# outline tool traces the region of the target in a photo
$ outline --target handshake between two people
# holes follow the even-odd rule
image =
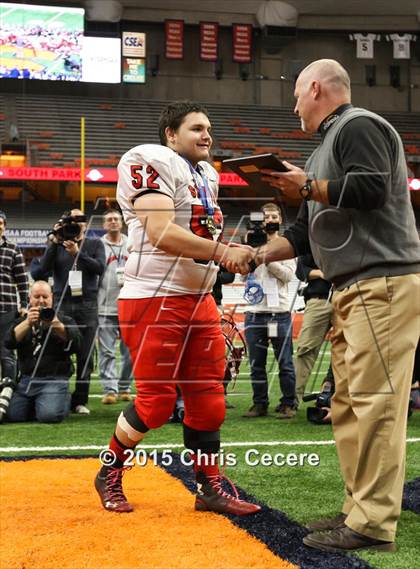
[[[242,275],[246,275],[249,273],[254,271],[257,266],[263,262],[263,256],[261,248],[256,249],[244,244],[228,243],[226,248],[220,261],[220,264],[224,266],[226,270],[232,273],[239,273]]]

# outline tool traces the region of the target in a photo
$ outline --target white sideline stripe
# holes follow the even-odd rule
[[[249,392],[230,392],[228,391],[227,395],[230,396],[234,396],[251,395],[251,393]],[[94,398],[101,398],[105,395],[103,394],[90,394],[89,397],[89,399]],[[131,394],[134,399],[135,395],[134,393],[130,393],[130,396]],[[120,401],[119,403],[125,403]]]
[[[316,441],[259,441],[237,442],[229,442],[220,444],[223,447],[247,447],[252,448],[260,446],[318,446],[335,445],[335,440],[320,440]],[[76,445],[72,446],[45,446],[41,447],[37,446],[31,447],[0,447],[0,452],[35,452],[58,451],[99,450],[108,448],[108,445]],[[166,444],[142,445],[138,448],[147,449],[165,449],[169,450],[179,448],[184,448],[184,445],[179,443],[168,443]],[[420,442],[420,438],[407,438],[406,443],[416,443]]]

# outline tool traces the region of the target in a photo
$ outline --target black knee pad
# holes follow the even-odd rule
[[[220,431],[199,431],[191,428],[184,424],[183,426],[184,436],[184,444],[186,448],[191,450],[197,454],[198,449],[204,453],[218,453],[220,449]]]
[[[123,412],[123,416],[132,428],[142,433],[145,433],[149,431],[149,429],[138,416],[134,403],[130,403],[127,407]]]

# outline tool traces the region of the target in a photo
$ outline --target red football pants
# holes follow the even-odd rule
[[[221,331],[220,318],[212,294],[202,295],[188,295],[150,298],[144,299],[123,299],[118,301],[119,319],[122,337],[130,350],[137,392],[134,404],[139,417],[148,428],[157,428],[167,422],[173,411],[177,396],[176,385],[180,386],[185,406],[184,423],[190,428],[203,431],[217,431],[225,418],[224,388],[222,383],[225,369],[225,343]]]

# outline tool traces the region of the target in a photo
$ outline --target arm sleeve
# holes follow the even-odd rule
[[[19,344],[17,342],[14,330],[25,318],[26,317],[21,317],[14,321],[10,327],[6,332],[4,343],[5,347],[10,350],[13,350],[17,348]]]
[[[175,154],[167,148],[156,145],[147,145],[136,149],[136,148],[126,154],[121,160],[118,166],[118,193],[123,196],[129,203],[133,204],[136,199],[141,196],[150,193],[161,193],[173,199],[174,199],[176,187],[174,176],[174,172],[176,168],[174,161]]]
[[[291,244],[297,257],[311,252],[308,231],[308,207],[306,201],[302,201],[295,223],[286,230],[283,235]]]
[[[52,275],[51,271],[46,272],[42,271],[40,264],[40,259],[38,258],[33,258],[30,264],[30,273],[32,277],[35,281],[40,280],[48,280],[48,277]]]
[[[93,244],[88,248],[92,251],[88,251],[82,246],[81,250],[77,258],[77,267],[82,270],[101,276],[105,269],[105,250],[103,242],[99,239],[89,241]]]
[[[288,283],[294,278],[296,267],[296,262],[293,258],[292,260],[278,261],[269,263],[266,265],[269,272],[284,284]]]
[[[331,205],[346,208],[354,208],[362,210],[371,210],[381,208],[388,197],[392,166],[393,143],[389,129],[377,121],[368,117],[357,117],[346,124],[338,136],[335,148],[335,155],[345,174],[340,179],[328,181],[328,198]]]
[[[297,264],[296,275],[299,280],[303,282],[308,282],[309,273],[313,270],[313,267],[306,264],[308,262],[307,257],[309,256],[305,255],[298,258]]]
[[[235,274],[229,272],[222,268],[221,268],[219,273],[221,284],[229,284],[234,282],[235,278]]]
[[[22,307],[26,308],[28,302],[29,290],[29,283],[25,268],[25,264],[23,256],[20,250],[16,249],[15,257],[13,267],[13,276],[19,292],[20,302]]]
[[[42,256],[39,260],[36,269],[31,265],[30,272],[31,270],[31,275],[34,280],[38,280],[53,272],[53,270],[56,259],[58,249],[58,245],[55,243],[50,243]]]
[[[72,342],[70,350],[73,353],[79,351],[82,345],[82,337],[78,326],[72,318],[64,316],[61,320],[65,327],[67,335],[68,340],[66,342],[70,341]]]

